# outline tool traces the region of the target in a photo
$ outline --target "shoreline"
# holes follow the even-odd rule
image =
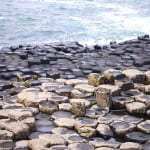
[[[0,79],[9,79],[17,77],[19,74],[24,75],[32,74],[33,75],[37,75],[43,77],[65,78],[86,77],[90,72],[97,73],[104,71],[105,69],[112,68],[118,69],[135,68],[145,71],[149,69],[150,61],[149,59],[150,55],[149,46],[150,48],[150,39],[148,34],[137,39],[125,41],[120,43],[112,42],[108,45],[100,46],[102,45],[84,46],[76,42],[61,43],[57,42],[43,45],[21,45],[1,48],[0,53],[1,51],[0,61],[1,63],[0,68],[1,74]]]
[[[19,45],[14,47],[4,48],[0,50],[0,136],[0,149],[21,150],[19,149],[30,150],[103,150],[129,149],[146,150],[150,149],[150,95],[150,37],[146,35],[134,40],[125,41],[121,43],[111,42],[110,45],[95,45],[88,47],[82,45],[77,42],[63,43],[55,43],[42,45]]]

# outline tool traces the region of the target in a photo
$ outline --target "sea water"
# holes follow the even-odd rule
[[[130,39],[145,34],[150,34],[150,0],[0,0],[0,47],[5,46],[15,45],[22,44],[38,44],[50,42],[80,41],[80,43],[93,44],[102,44],[107,43],[114,40],[121,41],[126,39]]]

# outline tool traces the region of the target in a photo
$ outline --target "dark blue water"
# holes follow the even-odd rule
[[[82,43],[90,44],[97,43],[107,43],[112,40],[120,40],[129,39],[141,35],[146,34],[150,34],[150,0],[0,0],[0,47],[2,46],[17,45],[23,43],[42,43],[58,41],[79,41]]]

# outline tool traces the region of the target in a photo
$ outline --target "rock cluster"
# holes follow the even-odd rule
[[[123,150],[134,149],[143,150],[144,148],[149,150],[150,134],[150,119],[149,121],[150,113],[150,97],[145,90],[140,90],[137,85],[144,87],[149,86],[147,72],[138,71],[134,69],[130,69],[122,71],[114,69],[107,69],[103,74],[93,73],[89,74],[88,79],[56,79],[39,77],[31,80],[40,84],[36,85],[31,85],[29,81],[30,86],[25,85],[26,81],[14,81],[11,86],[7,87],[7,91],[10,95],[6,97],[2,97],[0,113],[0,148],[14,150],[24,149],[41,150],[55,149],[70,150],[75,150],[82,149],[80,150],[119,149]],[[22,89],[19,93],[10,93],[15,86]],[[127,82],[133,85],[126,88],[121,88],[128,83],[123,81],[123,79],[129,81]],[[132,72],[132,78],[128,74],[128,72]]]
[[[139,38],[138,39],[126,41],[118,44],[114,43],[110,43],[110,45],[106,45],[102,46],[98,45],[92,46],[84,46],[76,42],[65,43],[56,43],[41,45],[42,46],[36,45],[21,45],[17,46],[5,47],[1,48],[0,53],[1,51],[0,60],[0,78],[6,80],[11,79],[11,80],[17,77],[21,80],[30,79],[31,75],[43,77],[48,77],[56,79],[58,78],[73,79],[73,78],[86,77],[89,73],[93,72],[94,73],[98,73],[105,70],[109,68],[122,69],[136,68],[139,70],[145,71],[149,69],[150,61],[149,56],[150,58],[150,39],[148,35]],[[39,84],[34,81],[30,84]],[[132,77],[132,73],[127,75]],[[119,77],[116,72],[114,75]]]
[[[126,150],[134,149],[139,150],[150,150],[150,70],[149,60],[145,58],[150,54],[150,40],[148,36],[138,37],[138,40],[127,41],[117,45],[110,44],[111,48],[106,46],[101,47],[97,45],[92,48],[84,47],[77,43],[72,43],[67,46],[63,44],[57,44],[45,45],[42,47],[28,45],[8,48],[2,48],[2,54],[0,60],[2,63],[0,66],[1,75],[0,86],[0,149],[15,150],[92,150],[117,150],[115,149]],[[140,64],[135,60],[140,58],[143,60]],[[19,65],[15,64],[18,60]],[[114,63],[110,62],[116,59]],[[106,62],[103,64],[103,59]]]

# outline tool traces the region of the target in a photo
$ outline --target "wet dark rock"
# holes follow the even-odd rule
[[[127,122],[120,121],[116,121],[112,123],[111,126],[113,130],[115,133],[115,134],[120,135],[126,135],[128,133],[133,131],[136,127],[134,124],[127,123]]]
[[[85,150],[94,150],[94,148],[91,144],[85,143],[76,143],[68,145],[68,148],[72,150],[78,150],[80,149]]]
[[[125,78],[120,80],[115,80],[115,85],[119,86],[119,87],[122,91],[126,91],[132,89],[133,89],[134,85],[132,81]]]
[[[126,136],[129,141],[137,142],[138,143],[143,143],[149,140],[150,139],[150,135],[149,134],[145,134],[141,132],[130,132],[132,133],[128,133]]]
[[[146,142],[143,146],[144,150],[149,150],[150,148],[150,141]]]
[[[15,143],[11,140],[0,140],[0,149],[5,150],[6,149],[11,150],[15,147]]]
[[[116,96],[112,98],[112,105],[113,109],[121,109],[125,108],[125,104],[128,103],[135,101],[132,99],[132,98],[120,96]]]
[[[141,122],[141,123],[137,125],[137,128],[141,131],[145,133],[150,134],[150,120],[145,120],[147,121]]]

